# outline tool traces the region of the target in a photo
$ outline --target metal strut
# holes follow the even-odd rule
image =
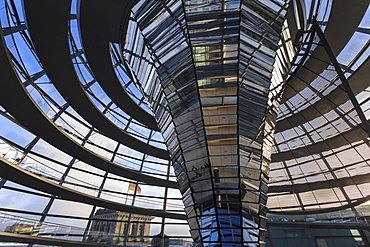
[[[327,41],[324,34],[321,29],[316,19],[314,17],[313,19],[312,26],[318,35],[320,39],[320,41],[324,48],[341,81],[343,86],[351,101],[357,113],[361,120],[363,129],[367,132],[368,136],[370,136],[370,127],[365,115],[360,106],[343,72],[340,67],[340,66]]]

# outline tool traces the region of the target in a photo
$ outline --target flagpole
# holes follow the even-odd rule
[[[129,191],[130,187],[130,183],[129,185],[126,193],[126,197],[125,204],[127,204],[128,196]]]

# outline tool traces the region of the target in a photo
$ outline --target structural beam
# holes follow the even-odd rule
[[[370,136],[370,126],[363,111],[362,110],[351,87],[343,73],[337,60],[325,36],[320,27],[315,19],[313,21],[313,27],[320,39],[320,41],[324,48],[341,81],[343,86],[349,97],[362,123],[362,126],[369,136]]]
[[[293,128],[310,121],[325,114],[334,109],[349,100],[349,98],[343,86],[339,86],[334,90],[324,97],[318,101],[297,113],[283,119],[277,122],[276,129],[276,133],[284,131]],[[370,86],[370,82],[368,79],[368,74],[370,70],[370,57],[368,57],[366,61],[348,78],[348,83],[349,83],[354,94],[358,94]]]
[[[69,28],[68,24],[69,20],[70,1],[30,0],[23,1],[27,26],[38,56],[48,76],[62,96],[79,115],[94,126],[104,135],[123,144],[128,147],[146,154],[163,159],[168,160],[169,156],[167,150],[161,149],[148,144],[137,139],[117,126],[104,115],[102,113],[87,95],[76,73],[70,57],[69,37],[68,36]],[[46,23],[45,18],[49,20]]]
[[[355,0],[351,1],[345,0],[335,0],[332,5],[330,18],[325,30],[325,35],[335,56],[339,54],[346,45],[358,27],[367,9],[370,2],[369,0]],[[310,83],[317,78],[317,75],[321,74],[328,66],[330,60],[326,54],[325,49],[322,47],[318,46],[304,65],[296,72],[296,76],[291,77],[288,81],[281,103],[283,103],[295,95],[306,87],[306,83]]]
[[[21,168],[5,159],[0,156],[0,173],[2,177],[19,184],[33,189],[57,196],[63,199],[97,206],[125,212],[146,215],[170,218],[175,219],[184,220],[188,219],[186,215],[167,212],[159,210],[149,209],[125,205],[120,203],[99,198],[56,184],[46,179],[40,177],[32,173]]]
[[[15,243],[35,244],[53,246],[75,247],[88,247],[92,246],[107,247],[112,247],[112,245],[108,245],[99,243],[87,242],[83,242],[67,240],[54,238],[38,237],[23,234],[19,234],[6,232],[0,232],[0,242]]]
[[[105,171],[124,177],[149,184],[173,188],[178,188],[178,184],[174,181],[165,180],[142,174],[134,170],[128,169],[107,160],[84,147],[75,141],[65,133],[61,131],[57,125],[51,121],[45,113],[39,108],[37,104],[30,96],[22,84],[17,75],[12,64],[1,32],[0,33],[0,73],[2,76],[2,80],[0,80],[0,87],[7,90],[0,90],[0,104],[22,125],[34,134],[39,136],[46,141],[57,148],[66,153],[90,165]]]

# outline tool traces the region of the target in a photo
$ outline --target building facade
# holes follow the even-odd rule
[[[150,236],[150,221],[154,219],[154,217],[133,214],[131,215],[127,213],[106,209],[100,209],[94,214],[90,230],[90,236],[88,241],[101,243],[102,242],[112,244],[116,244],[120,245],[125,244],[125,235],[131,236],[129,242],[135,242],[139,245],[148,245],[150,242],[148,238],[143,236]],[[131,228],[127,228],[129,224],[125,223],[129,220],[132,221]]]

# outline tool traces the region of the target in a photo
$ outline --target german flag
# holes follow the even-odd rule
[[[141,193],[141,189],[137,184],[133,183],[129,183],[129,190],[134,191],[135,191],[136,186],[137,188],[137,193],[140,194]]]

